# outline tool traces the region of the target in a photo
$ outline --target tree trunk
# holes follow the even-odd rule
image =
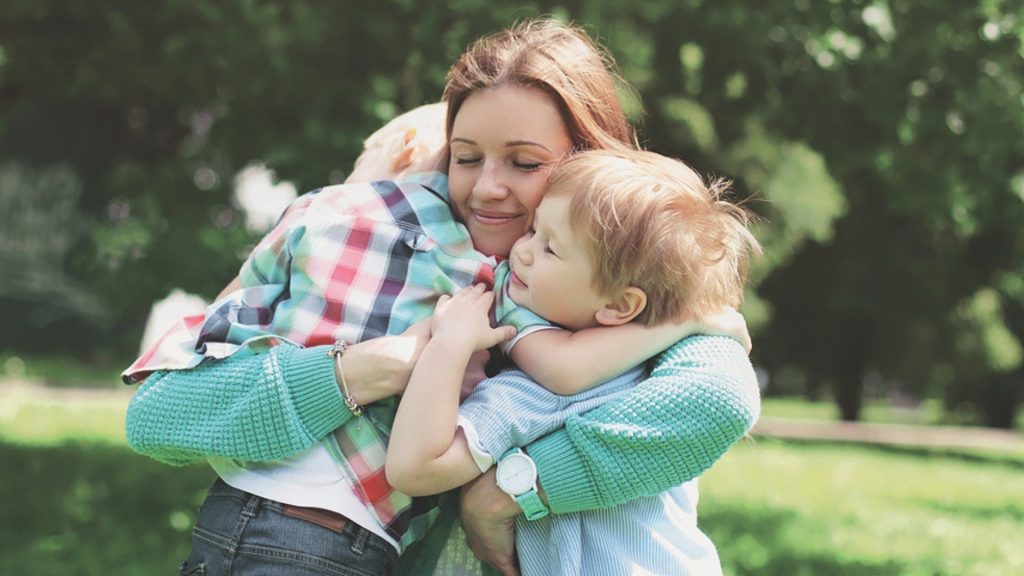
[[[990,375],[981,384],[981,391],[977,401],[985,426],[1008,429],[1014,428],[1017,412],[1024,394],[1024,370],[1019,369],[1014,372]]]
[[[863,404],[863,379],[860,372],[850,372],[843,374],[841,378],[836,381],[835,399],[839,410],[841,419],[848,422],[858,421]]]

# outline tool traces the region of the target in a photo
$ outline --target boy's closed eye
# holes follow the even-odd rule
[[[550,238],[542,238],[543,242],[543,250],[545,254],[549,254],[559,258],[559,256],[556,252],[552,246]]]
[[[552,255],[558,257],[558,255],[552,247],[549,241],[545,238],[543,248],[544,253]],[[528,229],[524,235],[526,237],[533,238],[537,233],[535,228],[532,226],[528,228]]]

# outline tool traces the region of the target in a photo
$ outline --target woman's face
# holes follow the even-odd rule
[[[517,86],[501,86],[471,94],[464,102],[455,117],[450,141],[449,192],[456,215],[467,227],[476,249],[488,255],[507,257],[517,239],[529,229],[535,210],[545,191],[549,174],[555,163],[569,153],[572,145],[565,125],[554,101],[541,91]]]

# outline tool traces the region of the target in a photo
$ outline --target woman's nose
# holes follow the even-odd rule
[[[501,200],[508,196],[508,189],[503,183],[499,172],[499,168],[493,164],[485,162],[484,166],[473,188],[473,194],[482,200]]]

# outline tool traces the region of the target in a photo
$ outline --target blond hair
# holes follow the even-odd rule
[[[456,115],[467,98],[475,92],[508,85],[537,89],[548,95],[557,104],[575,150],[598,149],[624,145],[636,147],[635,135],[621,107],[616,90],[618,80],[613,59],[599,48],[582,29],[550,19],[524,21],[509,29],[482,38],[473,43],[449,71],[443,96],[448,105],[446,132],[449,140]]]
[[[364,142],[363,151],[357,159],[345,183],[368,182],[374,180],[395,180],[414,173],[441,169],[446,143],[444,132],[446,108],[441,102],[421,106],[401,114],[370,135]]]
[[[750,213],[724,198],[731,184],[725,180],[706,181],[683,162],[646,151],[622,149],[584,152],[568,158],[550,176],[548,196],[571,195],[568,213],[571,229],[585,241],[595,264],[595,288],[606,295],[618,294],[630,285],[644,290],[648,304],[636,320],[647,325],[688,317],[697,318],[726,306],[737,306],[742,302],[748,261],[751,253],[760,253],[760,246],[748,228]]]

